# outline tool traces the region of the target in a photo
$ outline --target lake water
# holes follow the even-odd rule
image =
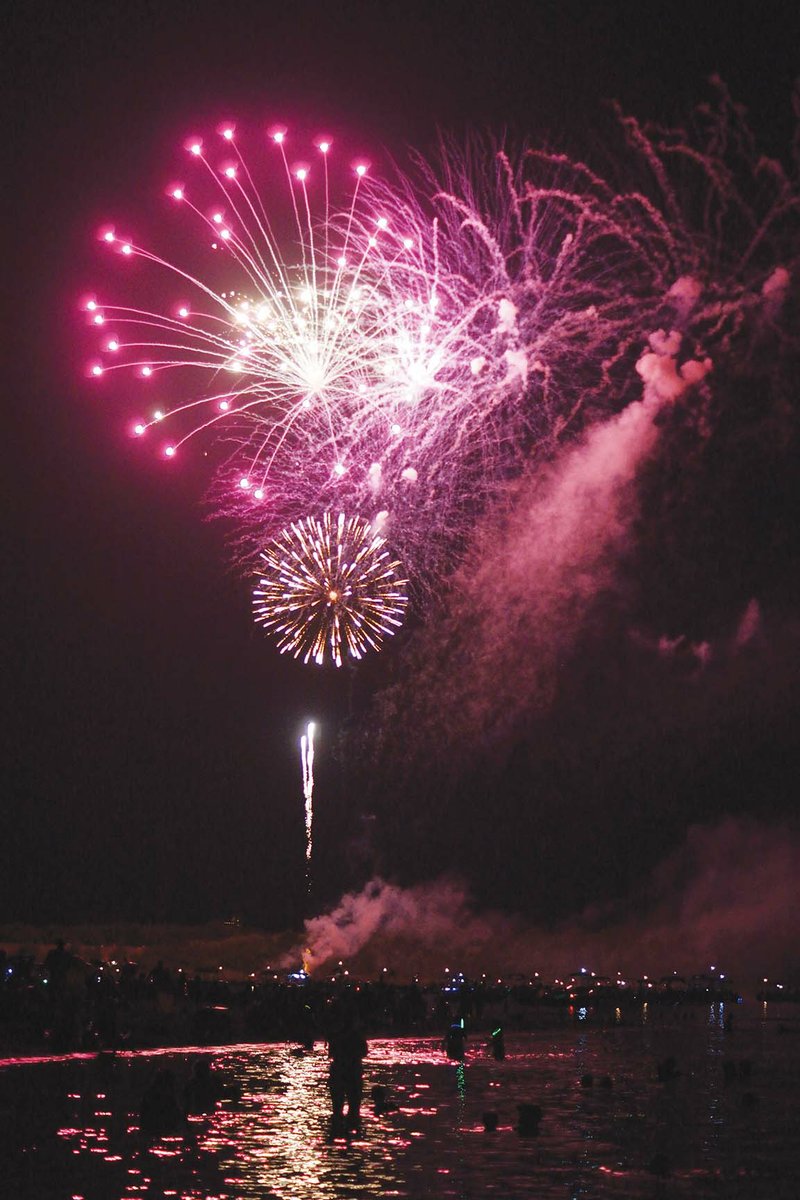
[[[506,1036],[506,1059],[496,1063],[479,1037],[470,1038],[464,1065],[447,1061],[437,1039],[417,1038],[369,1041],[362,1133],[348,1140],[331,1138],[325,1048],[299,1058],[283,1045],[233,1047],[179,1052],[134,1052],[109,1060],[82,1057],[4,1062],[0,1067],[0,1195],[15,1200],[138,1200],[151,1197],[202,1200],[279,1197],[283,1200],[343,1200],[370,1196],[596,1200],[606,1197],[713,1197],[717,1200],[796,1200],[800,1195],[800,1035],[796,1021],[767,1020],[759,1007],[748,1014],[737,1008],[734,1031],[725,1033],[719,1006],[693,1010],[687,1017],[609,1029],[570,1027]],[[214,1065],[242,1085],[241,1100],[220,1102],[213,1113],[191,1118],[184,1134],[147,1142],[138,1133],[138,1108],[144,1089],[160,1067],[169,1066],[183,1082],[198,1054],[210,1054]],[[538,1136],[522,1137],[516,1130],[518,1104],[535,1103],[544,1109]],[[371,1085],[388,1087],[398,1111],[376,1118],[368,1099]],[[673,1055],[682,1074],[668,1083],[657,1081],[656,1062]],[[498,1113],[498,1131],[484,1132],[483,1112]],[[736,1063],[736,1078],[726,1079],[725,1062]],[[612,1088],[598,1086],[602,1075],[612,1076]],[[580,1086],[586,1073],[594,1074],[593,1087]],[[751,1063],[750,1075],[738,1070],[741,1059]]]

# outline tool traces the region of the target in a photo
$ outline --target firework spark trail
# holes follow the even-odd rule
[[[194,294],[195,303],[176,298],[172,313],[101,303],[93,296],[84,304],[92,324],[103,328],[105,358],[89,367],[94,378],[126,368],[155,383],[166,372],[191,369],[194,382],[188,399],[158,409],[133,427],[139,437],[168,417],[183,433],[163,448],[169,458],[198,433],[219,428],[237,444],[235,485],[253,501],[266,503],[260,522],[272,532],[310,506],[306,500],[334,487],[350,467],[342,461],[354,412],[360,406],[372,410],[380,402],[385,375],[386,325],[392,322],[394,298],[383,287],[394,256],[407,253],[411,243],[395,235],[381,215],[363,213],[360,190],[367,166],[359,163],[350,206],[335,223],[328,209],[328,140],[318,144],[323,164],[325,206],[318,229],[312,212],[309,167],[288,165],[283,130],[272,133],[285,172],[295,227],[290,254],[283,255],[254,174],[237,147],[235,128],[227,124],[219,132],[234,157],[215,169],[200,138],[189,139],[187,152],[210,177],[214,204],[208,212],[201,175],[196,203],[184,183],[171,185],[167,195],[192,213],[200,230],[226,261],[213,272],[179,267],[107,226],[100,239],[124,259],[140,259],[165,272]],[[375,270],[369,263],[380,240],[387,244]],[[214,273],[225,278],[224,290],[209,281]],[[384,440],[392,436],[385,421],[381,422]]]
[[[546,461],[562,437],[637,400],[640,386],[634,369],[654,329],[676,330],[684,339],[684,355],[747,361],[762,328],[785,308],[797,267],[797,186],[780,167],[757,156],[739,111],[718,83],[716,103],[703,107],[692,131],[647,128],[618,113],[622,162],[630,162],[626,185],[560,153],[530,147],[516,153],[476,140],[465,150],[444,139],[433,163],[416,156],[413,175],[364,181],[365,212],[380,212],[389,229],[402,230],[409,251],[397,257],[389,240],[378,239],[371,261],[390,320],[383,326],[383,368],[351,410],[341,459],[348,471],[336,484],[338,500],[354,511],[376,514],[407,566],[417,599],[435,595],[462,555],[478,517],[507,495],[507,486],[535,460]],[[236,552],[245,563],[259,546],[259,514],[234,500],[222,504],[240,520]],[[358,212],[350,226],[362,241],[372,235]],[[331,507],[327,481],[318,480],[324,507]],[[794,336],[784,321],[783,338]]]
[[[421,580],[443,570],[443,558],[537,437],[547,433],[551,368],[521,348],[508,263],[518,250],[492,251],[492,234],[456,195],[448,198],[443,215],[429,222],[424,210],[386,187],[355,195],[345,217],[324,219],[324,242],[345,248],[335,258],[318,255],[310,212],[306,168],[294,171],[303,206],[291,195],[299,245],[298,262],[283,261],[252,176],[237,148],[232,125],[221,134],[238,158],[215,173],[198,138],[187,147],[221,189],[226,204],[207,217],[182,184],[170,188],[172,199],[190,209],[243,277],[238,290],[216,291],[200,278],[106,229],[104,239],[125,257],[138,256],[192,284],[213,307],[210,313],[181,302],[174,317],[91,302],[92,321],[136,327],[128,342],[116,330],[106,343],[108,353],[149,378],[171,368],[189,366],[211,378],[212,387],[134,427],[141,436],[166,415],[191,418],[190,431],[164,449],[171,458],[190,436],[219,425],[238,443],[235,468],[225,475],[223,508],[231,509],[260,543],[302,512],[346,506],[384,523]],[[576,214],[585,222],[585,203],[571,197],[572,210],[560,219],[561,246],[547,286],[564,274],[566,257],[585,262],[597,237],[573,240]],[[521,209],[520,180],[506,178],[505,202],[517,213]],[[529,375],[542,374],[541,396],[530,396]],[[288,180],[292,179],[282,142],[275,134]],[[543,310],[536,315],[542,327],[556,326]],[[350,268],[348,247],[357,247]],[[115,368],[96,364],[96,373]]]
[[[306,859],[307,887],[310,891],[311,876],[310,878],[312,850],[313,820],[313,801],[314,779],[313,771],[314,761],[314,738],[315,726],[313,722],[308,722],[306,734],[302,735],[300,741],[305,825],[306,846],[305,853]]]
[[[604,177],[589,165],[549,150],[529,148],[517,153],[475,142],[465,152],[444,141],[435,164],[418,158],[412,175],[371,182],[360,167],[352,200],[343,213],[312,215],[320,190],[327,199],[329,143],[321,143],[323,189],[306,167],[290,167],[282,130],[272,137],[288,184],[295,234],[288,254],[271,222],[258,171],[247,166],[232,125],[221,130],[232,159],[215,172],[199,139],[189,142],[189,155],[222,192],[223,202],[209,211],[180,184],[170,190],[223,251],[225,287],[211,286],[201,268],[175,275],[203,299],[196,314],[187,302],[167,317],[90,302],[90,319],[103,326],[120,318],[93,373],[102,375],[116,356],[150,377],[177,365],[207,382],[172,410],[190,431],[165,449],[168,454],[199,430],[220,428],[232,450],[211,489],[213,514],[232,518],[232,557],[249,573],[266,543],[307,514],[358,512],[389,539],[405,564],[416,600],[436,596],[462,556],[478,517],[508,495],[508,483],[551,455],[560,438],[638,399],[635,367],[653,330],[678,331],[689,357],[747,361],[766,322],[797,341],[785,320],[797,272],[797,186],[778,164],[758,157],[741,113],[718,84],[716,101],[698,111],[693,130],[649,128],[618,115],[628,181]],[[109,230],[109,245],[126,258],[138,256],[163,269],[168,263]],[[144,435],[166,412],[166,405],[136,427]],[[138,332],[126,349],[122,334],[129,320]]]

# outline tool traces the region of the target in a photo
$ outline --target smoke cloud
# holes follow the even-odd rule
[[[497,911],[476,912],[465,886],[446,878],[405,889],[375,878],[359,892],[348,894],[328,913],[307,921],[304,945],[312,971],[320,972],[341,960],[355,975],[376,974],[387,966],[400,977],[440,978],[446,968],[478,977],[481,973],[557,976],[585,966],[599,974],[659,975],[674,972],[684,975],[706,971],[712,964],[744,985],[791,972],[796,966],[796,913],[800,904],[800,879],[796,870],[800,841],[798,828],[729,817],[714,825],[690,826],[684,843],[656,868],[645,892],[608,905],[588,907],[580,915],[543,927]],[[286,960],[297,961],[299,949]]]
[[[421,915],[441,911],[439,890],[399,895],[380,879],[468,878],[478,909],[449,892],[462,929],[480,932],[485,904],[560,921],[557,935],[491,916],[497,946],[551,957],[559,969],[571,969],[585,946],[619,960],[606,967],[647,970],[625,958],[628,944],[666,969],[701,969],[719,930],[723,952],[753,963],[781,922],[781,902],[791,883],[764,824],[751,830],[775,876],[757,878],[755,866],[736,865],[742,899],[703,888],[701,859],[725,845],[738,864],[736,831],[748,811],[762,822],[793,811],[800,640],[795,619],[800,561],[797,536],[797,228],[786,223],[796,190],[778,165],[752,160],[753,140],[719,137],[741,121],[723,86],[719,109],[700,120],[704,151],[698,156],[689,137],[621,120],[637,180],[633,227],[647,229],[643,262],[659,266],[648,284],[651,307],[638,309],[630,337],[602,356],[602,402],[583,381],[578,354],[566,368],[584,400],[555,423],[543,388],[543,426],[553,430],[490,511],[478,515],[440,610],[405,645],[394,683],[378,696],[350,761],[359,763],[351,788],[377,816],[385,857],[374,857],[372,894],[353,893],[350,934],[356,937],[362,908],[388,922],[417,896]],[[509,376],[554,371],[538,318],[514,294],[516,303],[497,312],[501,329],[525,332],[525,360],[506,356]],[[663,874],[678,846],[693,886],[669,887]],[[614,897],[636,895],[643,888],[642,915],[614,907]],[[588,303],[578,322],[589,338],[594,305]],[[667,962],[683,946],[690,961]]]
[[[644,385],[642,399],[627,406],[621,413],[592,427],[583,439],[520,484],[501,513],[484,519],[450,592],[447,614],[420,634],[403,682],[384,696],[377,726],[395,761],[402,757],[393,736],[414,747],[415,760],[441,760],[450,753],[468,757],[471,751],[511,737],[521,721],[548,708],[558,686],[560,674],[599,596],[615,589],[620,558],[629,547],[638,510],[636,479],[657,441],[659,416],[666,407],[700,384],[712,366],[708,359],[678,361],[683,339],[678,332],[655,332],[637,366]]]

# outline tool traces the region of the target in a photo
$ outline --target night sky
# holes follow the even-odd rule
[[[464,877],[480,903],[546,918],[626,895],[681,842],[691,822],[732,816],[770,823],[793,819],[797,776],[797,491],[790,472],[746,413],[678,487],[688,433],[676,418],[640,481],[641,529],[620,558],[618,591],[591,606],[546,707],[534,704],[480,751],[469,734],[450,748],[469,775],[468,783],[414,761],[416,712],[406,703],[391,752],[370,780],[337,751],[341,732],[379,719],[369,699],[393,678],[412,695],[411,675],[436,630],[420,631],[359,672],[308,669],[280,656],[251,623],[249,586],[227,570],[223,528],[202,518],[209,466],[200,448],[167,469],[125,435],[123,410],[82,375],[91,346],[76,301],[102,279],[94,229],[108,217],[158,226],[161,188],[179,163],[182,137],[226,118],[330,128],[380,165],[409,144],[428,149],[440,126],[458,135],[475,126],[577,146],[612,98],[640,117],[675,120],[705,96],[707,77],[717,71],[744,105],[767,152],[781,153],[791,139],[791,83],[800,72],[800,10],[788,4],[495,3],[31,3],[16,5],[5,40],[6,321],[3,675],[7,699],[0,837],[0,920],[206,920],[235,914],[274,930],[298,923],[304,904],[302,802],[298,740],[306,719],[318,719],[316,896],[320,905],[377,872],[402,884],[453,874]],[[750,650],[699,686],[646,652],[647,639],[684,634],[690,643],[730,640],[754,596],[762,617]],[[454,679],[451,703],[461,695],[452,658],[439,663]],[[416,690],[437,688],[429,672]]]

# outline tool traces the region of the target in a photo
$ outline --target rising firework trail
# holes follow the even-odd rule
[[[310,893],[313,822],[313,801],[314,779],[313,771],[314,759],[314,736],[315,726],[313,722],[309,722],[305,734],[301,736],[300,742],[304,807],[306,848],[306,869],[307,889]]]

